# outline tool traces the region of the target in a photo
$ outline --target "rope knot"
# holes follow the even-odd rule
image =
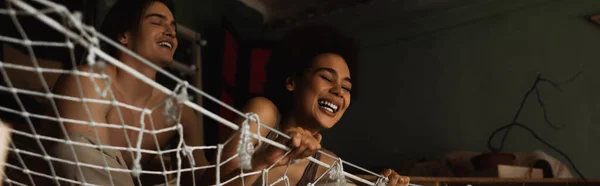
[[[178,121],[178,106],[176,105],[182,104],[187,101],[189,100],[187,89],[188,84],[189,83],[185,82],[183,84],[179,84],[175,89],[173,92],[173,94],[170,98],[166,100],[165,104],[165,108],[163,110],[163,115],[166,119],[168,123],[173,123],[177,121]]]
[[[195,165],[195,161],[193,157],[193,149],[189,146],[185,145],[182,150],[182,154],[187,157],[189,158],[191,166],[194,167]]]
[[[135,177],[139,177],[141,173],[141,164],[140,166],[139,162],[135,161],[133,167],[131,171],[132,171],[131,174]]]
[[[346,181],[346,179],[344,173],[341,157],[331,168],[330,172],[329,173],[329,179],[332,180],[336,181],[335,185],[340,186],[341,186],[345,185]]]
[[[165,104],[165,108],[164,108],[162,113],[164,117],[167,121],[168,123],[172,123],[176,121],[177,121],[177,112],[178,110],[176,104],[175,104],[173,99],[169,98],[171,99],[167,99]]]
[[[239,154],[239,165],[241,169],[243,169],[248,170],[252,168],[251,160],[254,153],[255,152],[254,145],[252,142],[252,138],[250,128],[250,122],[259,122],[258,115],[254,113],[248,113],[246,114],[247,118],[242,124],[241,128],[240,129],[241,133],[240,136],[240,140],[238,144],[237,150]],[[260,144],[260,139],[259,142]]]
[[[389,181],[390,180],[386,177],[379,177],[376,182],[375,185],[376,186],[387,186]]]
[[[186,81],[182,84],[184,85],[180,87],[179,92],[176,96],[176,98],[179,104],[181,104],[189,100],[190,100],[188,95],[187,88],[189,85],[187,81]]]
[[[389,182],[389,179],[386,177],[379,177],[375,183],[375,186],[387,186]]]
[[[86,57],[87,62],[90,67],[90,74],[91,82],[94,86],[95,92],[103,98],[107,96],[108,92],[110,89],[110,83],[111,85],[110,78],[105,74],[106,62],[103,60],[97,60],[97,57],[95,52],[94,51],[95,46],[91,45],[88,48],[88,54]],[[99,79],[103,80],[105,84],[105,86],[104,87],[100,87],[96,81],[96,74],[98,74],[101,76]]]

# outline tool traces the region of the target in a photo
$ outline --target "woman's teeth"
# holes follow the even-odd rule
[[[339,106],[332,103],[328,101],[324,100],[319,100],[318,102],[319,106],[333,113],[336,113],[338,110]]]

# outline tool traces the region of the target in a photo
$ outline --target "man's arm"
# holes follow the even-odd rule
[[[105,81],[98,78],[92,78],[85,76],[69,75],[65,74],[58,79],[54,87],[54,93],[59,95],[73,97],[79,100],[76,101],[55,98],[55,102],[60,115],[59,117],[67,119],[98,123],[107,123],[106,119],[106,115],[111,105],[107,104],[90,102],[83,102],[82,98],[101,100],[108,100],[108,96],[103,98],[96,90],[94,83],[102,89],[106,86]],[[83,124],[78,124],[65,122],[64,125],[68,133],[78,133],[92,137],[96,137],[103,144],[110,144],[110,142],[107,128],[103,127],[97,127],[93,126],[89,123]],[[85,72],[90,70],[86,67],[81,67],[79,70]]]
[[[201,124],[196,114],[192,109],[188,107],[184,107],[182,116],[183,120],[183,137],[186,144],[193,147],[204,146],[203,133],[203,129]],[[194,167],[204,166],[208,165],[208,162],[204,152],[204,150],[193,150],[193,157],[195,165]],[[191,172],[187,172],[187,174],[182,174],[182,185],[191,185],[192,177]],[[196,182],[199,182],[201,177],[205,171],[204,169],[194,170]],[[191,167],[190,164],[189,159],[185,157],[182,157],[182,164],[185,169]],[[189,181],[191,183],[185,183]]]

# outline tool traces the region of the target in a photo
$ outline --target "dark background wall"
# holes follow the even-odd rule
[[[527,101],[519,121],[534,129],[539,135],[568,154],[586,177],[600,177],[599,164],[596,159],[600,154],[596,144],[600,139],[598,120],[599,70],[597,50],[600,39],[600,27],[589,22],[586,16],[600,11],[600,1],[590,0],[571,1],[527,0],[487,0],[460,4],[422,13],[406,14],[393,8],[395,3],[382,3],[345,10],[340,13],[315,20],[333,24],[359,39],[363,44],[360,82],[363,86],[359,91],[361,97],[356,101],[341,122],[329,131],[324,131],[324,145],[345,159],[367,167],[395,167],[403,161],[423,157],[429,157],[452,151],[487,151],[486,142],[492,131],[501,126],[510,123],[525,93],[530,87],[538,72],[550,79],[558,81],[566,80],[583,70],[583,74],[573,82],[562,87],[562,93],[543,83],[539,89],[547,108],[549,119],[556,124],[565,124],[565,129],[554,130],[544,122],[542,110],[534,98]],[[562,160],[566,160],[522,130],[516,129],[509,135],[504,151],[531,151],[540,149]]]
[[[396,168],[404,161],[425,157],[431,157],[452,151],[487,151],[487,139],[496,128],[510,123],[526,91],[530,88],[538,73],[551,80],[564,81],[583,71],[577,79],[561,87],[562,91],[558,91],[548,84],[541,84],[538,89],[545,104],[549,119],[556,125],[565,125],[565,129],[555,130],[544,122],[543,112],[534,96],[527,101],[518,121],[533,129],[541,137],[569,155],[577,166],[586,177],[600,177],[600,172],[596,170],[600,164],[595,160],[600,154],[596,144],[600,139],[600,127],[597,123],[599,83],[597,45],[600,41],[600,27],[588,21],[588,16],[600,11],[600,2],[593,0],[568,1],[564,0],[486,0],[482,1],[459,1],[421,8],[417,5],[401,10],[397,7],[407,7],[403,1],[385,2],[345,9],[341,12],[309,20],[301,23],[322,22],[333,24],[362,42],[361,85],[359,100],[353,103],[343,120],[330,131],[324,131],[324,145],[345,159],[374,170],[385,167]],[[565,158],[536,140],[533,136],[521,129],[514,129],[507,139],[504,151],[528,151],[541,150],[566,162]],[[266,37],[275,38],[286,29],[267,32]]]

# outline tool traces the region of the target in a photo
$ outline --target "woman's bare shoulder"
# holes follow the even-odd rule
[[[278,110],[274,103],[270,100],[264,97],[255,97],[251,99],[250,99],[246,105],[242,110],[242,112],[247,113],[254,113],[258,115],[261,122],[272,127],[275,125],[279,116]]]

